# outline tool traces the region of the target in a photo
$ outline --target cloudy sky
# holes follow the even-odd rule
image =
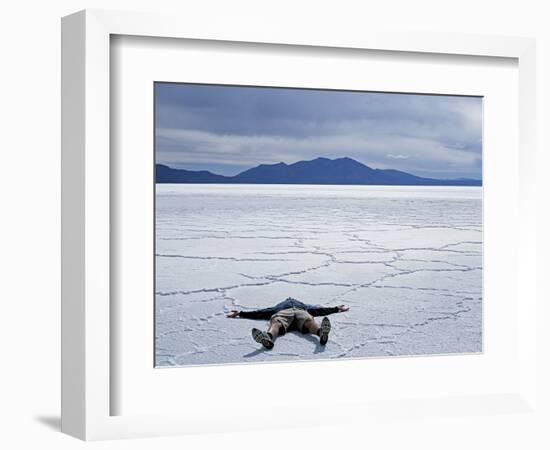
[[[192,170],[207,170],[224,175],[234,175],[255,165],[283,162],[288,163],[320,157],[335,158],[347,156],[375,168],[392,168],[423,176],[437,178],[481,178],[482,142],[482,99],[478,97],[439,96],[317,90],[198,85],[193,84],[155,83],[156,129],[156,162],[174,167]]]

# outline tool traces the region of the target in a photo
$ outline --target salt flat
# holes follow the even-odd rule
[[[481,352],[482,348],[482,189],[477,187],[421,187],[243,185],[176,185],[158,184],[156,190],[156,363],[161,366],[361,357]],[[234,309],[254,309],[270,306],[290,296],[305,302],[330,306],[345,304],[351,307],[348,312],[329,316],[333,327],[327,347],[320,347],[316,338],[292,332],[277,340],[273,350],[265,351],[249,336],[252,326],[264,328],[267,322],[226,318],[224,314]]]

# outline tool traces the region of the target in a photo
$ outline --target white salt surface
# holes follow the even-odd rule
[[[482,348],[482,260],[481,187],[412,187],[248,185],[156,185],[156,365],[161,366],[361,357],[481,352]],[[348,312],[329,316],[333,327],[327,347],[318,346],[318,338],[293,332],[278,339],[272,351],[263,350],[250,336],[251,327],[265,328],[267,322],[226,318],[225,314],[234,309],[256,309],[273,305],[290,296],[307,303],[331,306],[346,304],[351,308]]]

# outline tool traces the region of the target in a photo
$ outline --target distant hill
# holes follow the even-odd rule
[[[204,183],[222,183],[227,182],[227,177],[215,174],[208,171],[192,171],[181,169],[174,169],[162,164],[156,164],[156,183],[195,183],[199,184]]]
[[[230,177],[215,174],[208,171],[192,171],[181,169],[176,169],[160,164],[156,164],[156,183],[194,183],[198,184],[219,183],[246,184],[300,184],[335,185],[380,185],[473,186],[481,186],[481,180],[463,178],[457,179],[435,179],[419,177],[405,172],[389,169],[374,169],[355,160],[347,157],[334,159],[320,158],[308,161],[301,161],[288,165],[284,163],[272,164],[262,164]]]

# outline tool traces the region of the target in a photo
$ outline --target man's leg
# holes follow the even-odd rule
[[[331,328],[330,320],[325,316],[321,322],[321,326],[318,325],[316,321],[312,318],[305,320],[302,329],[303,332],[308,333],[315,334],[319,336],[321,345],[326,345]]]
[[[285,333],[289,323],[291,323],[293,316],[284,310],[273,315],[270,321],[270,326],[266,332],[253,328],[252,331],[252,336],[255,341],[262,344],[265,348],[269,349],[273,348],[275,338]]]
[[[294,312],[288,309],[282,310],[274,314],[271,318],[269,327],[267,331],[272,337],[274,339],[285,334],[290,327],[293,322],[294,318]]]
[[[283,327],[281,323],[275,320],[272,320],[269,327],[267,331],[271,335],[273,339],[276,339],[278,336],[282,334]]]
[[[314,334],[319,335],[320,329],[320,328],[315,319],[311,318],[305,321],[302,329],[305,334]]]

